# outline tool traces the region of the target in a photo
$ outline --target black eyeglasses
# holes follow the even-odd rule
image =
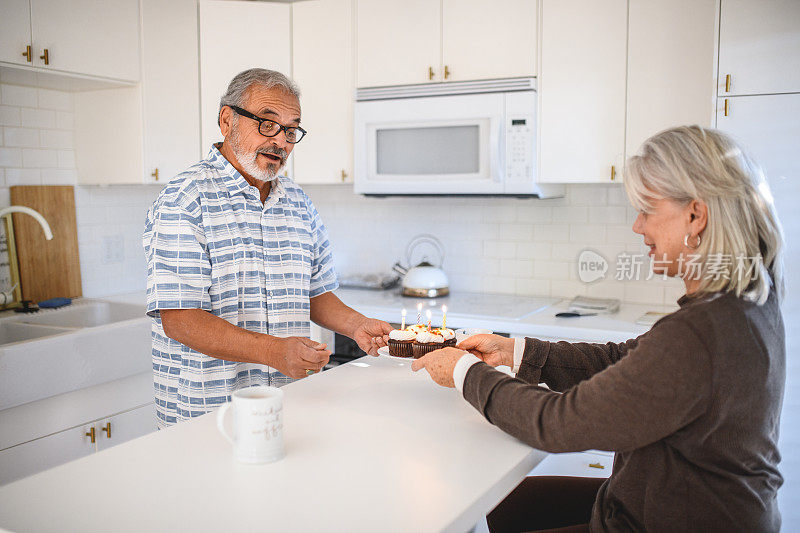
[[[266,137],[274,137],[283,131],[287,142],[294,144],[298,143],[308,133],[303,128],[291,126],[288,127],[269,119],[262,118],[237,106],[230,105],[229,107],[235,112],[240,115],[254,120],[258,122],[258,130],[260,134]]]

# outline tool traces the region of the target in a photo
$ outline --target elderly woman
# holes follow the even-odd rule
[[[784,327],[779,305],[782,294],[782,233],[764,177],[731,139],[716,131],[693,126],[663,131],[645,142],[641,154],[628,160],[625,183],[629,199],[640,212],[632,228],[650,248],[655,270],[683,279],[686,289],[677,311],[661,319],[647,333],[621,344],[553,343],[530,338],[518,341],[491,335],[478,335],[465,340],[456,348],[439,349],[414,362],[414,370],[425,368],[438,384],[457,388],[491,423],[532,446],[552,453],[599,449],[617,452],[613,472],[608,480],[529,477],[487,517],[492,531],[560,530],[574,531],[779,531],[780,519],[776,497],[783,480],[779,471],[778,430],[785,375]],[[491,367],[505,364],[517,370],[515,379]]]

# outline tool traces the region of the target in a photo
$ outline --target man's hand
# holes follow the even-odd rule
[[[391,325],[384,321],[364,317],[355,328],[353,332],[353,340],[355,340],[363,351],[370,355],[376,356],[379,348],[388,344],[388,335],[393,329]]]
[[[327,350],[326,344],[316,342],[304,337],[289,337],[285,338],[274,338],[270,349],[273,350],[272,365],[285,375],[295,379],[305,378],[310,374],[306,371],[311,370],[317,373],[328,363],[331,351]]]
[[[484,334],[477,334],[469,337],[460,342],[456,347],[460,349],[469,351],[481,359],[487,364],[494,367],[502,365],[513,367],[514,343],[514,339],[503,337],[498,335]]]
[[[468,352],[452,347],[447,347],[430,352],[422,357],[413,361],[411,369],[415,372],[423,368],[427,370],[433,380],[439,385],[452,388],[455,386],[453,378],[453,372],[458,360]]]

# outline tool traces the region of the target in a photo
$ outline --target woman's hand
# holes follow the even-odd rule
[[[457,349],[466,350],[480,358],[487,364],[494,367],[502,365],[513,367],[514,339],[490,334],[479,334],[468,337],[457,345]]]
[[[439,385],[452,388],[455,386],[453,378],[453,371],[458,361],[467,352],[453,347],[447,347],[441,349],[435,350],[412,362],[412,370],[415,372],[423,368],[427,370],[433,380]]]

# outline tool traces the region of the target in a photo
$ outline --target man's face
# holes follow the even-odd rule
[[[283,130],[273,137],[266,137],[259,133],[258,122],[250,118],[239,116],[228,107],[223,108],[220,124],[225,140],[230,146],[240,166],[254,178],[264,181],[275,179],[295,145],[287,142]],[[297,98],[282,88],[276,87],[267,89],[254,84],[246,91],[244,101],[240,107],[260,117],[272,120],[286,126],[299,126],[301,115],[299,102]]]

